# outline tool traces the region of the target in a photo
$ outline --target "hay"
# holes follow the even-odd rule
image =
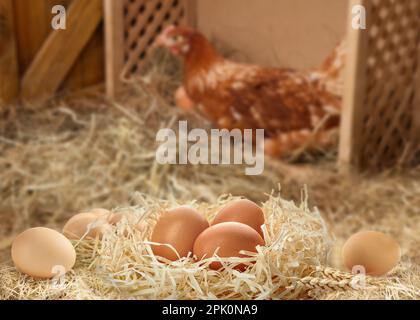
[[[111,299],[163,297],[192,298],[259,298],[263,299],[286,298],[341,299],[419,299],[420,272],[417,266],[420,262],[420,169],[374,177],[348,176],[337,173],[333,161],[334,149],[314,164],[294,166],[267,159],[264,174],[256,177],[245,177],[243,166],[162,166],[155,163],[155,133],[162,127],[176,127],[178,120],[188,119],[190,126],[205,127],[210,125],[199,114],[186,114],[172,107],[170,94],[177,85],[178,69],[174,63],[162,63],[167,57],[161,55],[159,63],[150,63],[145,78],[130,83],[119,101],[111,102],[104,100],[100,91],[89,91],[82,95],[58,99],[35,111],[22,109],[16,114],[11,112],[8,119],[0,122],[0,250],[3,263],[0,268],[0,299]],[[223,194],[246,197],[257,202],[265,202],[265,211],[269,221],[267,232],[270,247],[262,248],[255,258],[258,262],[245,273],[239,274],[228,268],[223,274],[204,272],[205,267],[196,265],[190,260],[170,265],[157,263],[144,242],[161,208],[178,203],[187,203],[191,201],[210,217],[227,198],[219,198]],[[63,288],[54,286],[49,282],[34,281],[17,273],[10,262],[9,247],[14,236],[28,227],[47,226],[59,229],[72,214],[94,207],[130,207],[138,217],[151,221],[146,232],[123,237],[120,229],[107,235],[101,243],[84,242],[77,244],[78,264],[66,280]],[[338,253],[345,238],[362,228],[374,229],[389,233],[399,241],[403,250],[403,262],[388,278],[369,279],[369,289],[354,290],[352,276],[342,271]],[[291,235],[303,247],[309,247],[297,256],[293,242],[281,251],[274,243],[283,241]],[[301,203],[304,184],[309,192],[309,204],[297,207],[281,198]],[[266,197],[280,184],[282,197]],[[153,289],[157,284],[165,288],[160,293]],[[336,237],[332,243],[328,230]],[[318,214],[314,206],[318,207],[323,219]],[[146,212],[145,208],[155,208]]]
[[[74,242],[79,260],[73,271],[64,278],[62,284],[51,281],[36,281],[20,274],[13,268],[3,266],[0,270],[0,299],[222,299],[290,299],[315,297],[358,297],[408,299],[420,298],[418,288],[401,282],[400,278],[415,275],[402,267],[395,270],[393,274],[386,278],[366,278],[366,287],[358,288],[357,276],[326,267],[328,255],[332,241],[324,221],[317,210],[310,211],[304,201],[298,208],[293,202],[284,200],[272,194],[263,207],[267,221],[263,230],[266,241],[266,246],[258,248],[257,253],[241,258],[222,258],[214,257],[197,263],[192,256],[173,262],[155,256],[151,249],[150,235],[160,214],[166,210],[181,204],[170,201],[160,201],[141,194],[135,194],[134,199],[137,204],[124,210],[130,211],[136,219],[124,219],[115,227],[107,232],[101,241],[83,240]],[[220,197],[216,204],[198,203],[194,201],[186,204],[193,206],[211,220],[220,208],[234,198],[230,197]],[[210,270],[207,265],[217,260],[224,265],[225,269],[221,271]],[[249,269],[242,273],[235,270],[234,265],[247,264]],[[136,228],[139,222],[145,227],[140,233]]]

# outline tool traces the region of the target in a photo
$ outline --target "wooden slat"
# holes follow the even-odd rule
[[[96,85],[103,82],[105,78],[105,70],[103,29],[102,24],[100,24],[88,43],[82,51],[77,60],[69,72],[59,89],[59,91],[77,91],[84,88]]]
[[[51,32],[52,7],[55,5],[63,5],[68,9],[73,0],[13,0],[15,7],[15,21],[17,37],[19,65],[20,64],[19,70],[22,76],[29,66]],[[74,91],[103,82],[105,73],[104,66],[103,30],[100,24],[89,42],[83,50],[60,86],[59,90]]]
[[[196,28],[197,28],[197,0],[182,0],[184,1],[185,15],[185,24],[191,27]]]
[[[84,55],[89,44],[87,44],[80,54],[76,61],[70,70],[57,91],[65,90],[72,91],[82,87],[84,82],[83,79],[85,71],[91,70],[90,68],[86,70],[84,63]],[[62,4],[68,9],[71,4],[72,0],[68,0],[64,3],[59,3],[55,0],[43,0],[48,8],[50,12],[52,7],[57,4]],[[51,19],[51,14],[49,14],[49,22]]]
[[[345,89],[343,101],[343,107],[340,134],[339,159],[339,165],[342,170],[347,170],[353,166],[358,166],[359,158],[358,157],[361,140],[361,135],[363,122],[366,79],[368,37],[369,39],[368,29],[364,30],[356,30],[352,28],[352,8],[356,5],[363,5],[367,11],[367,17],[369,17],[370,7],[370,0],[351,0],[350,4],[347,39],[348,43],[348,51],[345,80]]]
[[[17,59],[15,38],[13,18],[13,5],[11,0],[0,0],[0,112],[7,104],[11,103],[18,93],[19,79]]]
[[[114,98],[117,90],[124,64],[124,14],[123,1],[104,0],[104,6],[105,54],[106,84],[106,90],[108,98]]]
[[[83,49],[86,45],[100,22],[102,17],[102,0],[74,0],[71,5],[67,13],[67,30],[53,30],[39,51],[34,60],[23,77],[21,91],[23,100],[27,102],[35,102],[39,103],[53,96],[68,73]]]
[[[51,9],[48,10],[45,0],[39,0],[35,1],[31,0],[13,0],[14,6],[16,32],[18,52],[19,68],[20,74],[23,75],[31,63],[47,37],[51,30],[51,13],[47,20],[46,18],[46,11],[52,12]],[[57,4],[61,4],[62,0],[57,0]]]

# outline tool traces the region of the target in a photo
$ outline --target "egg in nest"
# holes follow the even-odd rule
[[[179,258],[186,257],[193,252],[194,243],[199,234],[209,227],[209,223],[204,216],[193,208],[186,206],[182,206],[175,209],[164,212],[160,217],[155,226],[152,234],[151,241],[160,245],[153,245],[152,249],[155,255],[174,261],[178,260]]]

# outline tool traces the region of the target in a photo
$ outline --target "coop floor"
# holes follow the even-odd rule
[[[268,159],[264,173],[256,177],[246,177],[242,166],[158,166],[155,162],[155,135],[158,128],[172,125],[176,119],[189,119],[191,123],[204,123],[194,115],[187,115],[169,106],[161,96],[155,96],[141,86],[134,86],[126,92],[118,103],[108,103],[95,92],[78,97],[57,100],[47,107],[35,111],[23,110],[10,114],[0,122],[0,188],[1,192],[0,213],[0,255],[2,264],[10,264],[10,245],[14,236],[26,228],[36,226],[47,226],[59,229],[70,216],[87,208],[98,207],[111,208],[128,205],[133,192],[138,191],[160,198],[176,198],[182,200],[216,201],[219,195],[229,193],[250,198],[256,201],[265,201],[269,193],[280,185],[283,198],[301,201],[303,187],[307,186],[310,205],[318,207],[336,238],[336,244],[331,256],[330,265],[340,268],[339,249],[345,239],[361,229],[374,229],[391,234],[401,244],[403,252],[403,265],[413,270],[410,281],[418,286],[420,282],[420,273],[415,270],[420,263],[420,168],[394,172],[374,177],[338,174],[333,157],[329,156],[318,160],[314,163],[288,164]],[[352,298],[352,294],[333,292],[321,298]]]

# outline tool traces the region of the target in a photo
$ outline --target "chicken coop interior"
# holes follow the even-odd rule
[[[368,299],[420,299],[420,2],[416,0],[265,0],[261,1],[217,0],[0,0],[0,228],[0,299],[124,299],[129,296],[141,299],[261,298]],[[24,277],[12,267],[10,252],[13,239],[27,228],[45,226],[59,231],[72,215],[92,208],[153,210],[159,202],[197,205],[211,213],[212,204],[223,204],[229,197],[244,197],[270,208],[284,208],[274,200],[274,193],[297,204],[292,211],[304,210],[296,218],[309,225],[306,210],[318,211],[333,240],[326,259],[314,259],[327,268],[313,276],[320,282],[329,280],[330,287],[309,288],[304,283],[294,290],[260,291],[259,275],[250,294],[245,289],[224,296],[222,291],[195,291],[187,287],[176,287],[176,293],[162,283],[160,292],[144,290],[141,280],[139,286],[131,288],[116,273],[108,276],[121,280],[121,289],[114,290],[88,266],[101,262],[116,271],[120,266],[107,261],[114,235],[100,247],[86,242],[75,250],[84,260],[77,263],[70,280],[72,287],[58,292],[45,283]],[[328,147],[312,146],[322,128],[312,128],[286,157],[265,156],[264,173],[256,176],[245,176],[244,165],[160,165],[155,162],[157,132],[163,128],[178,128],[178,121],[187,120],[191,127],[209,130],[217,125],[196,106],[192,110],[178,107],[175,92],[188,83],[183,81],[192,67],[163,48],[157,48],[155,44],[169,26],[185,27],[203,35],[221,56],[237,65],[256,65],[263,74],[267,70],[294,70],[305,79],[316,79],[320,92],[330,94],[338,104],[333,115],[339,119],[331,131]],[[390,234],[401,246],[401,262],[389,277],[373,282],[373,290],[356,290],[350,287],[340,288],[336,276],[345,281],[351,279],[344,272],[340,251],[346,239],[360,230],[374,230]],[[52,29],[53,6],[65,7],[65,29]],[[354,28],[355,8],[365,7],[366,28]],[[321,231],[294,229],[299,240],[305,233],[318,232],[323,245],[331,244]],[[280,271],[305,280],[302,269]],[[231,275],[224,282],[237,284]],[[143,257],[135,263],[149,263]],[[320,123],[329,123],[329,114]]]

